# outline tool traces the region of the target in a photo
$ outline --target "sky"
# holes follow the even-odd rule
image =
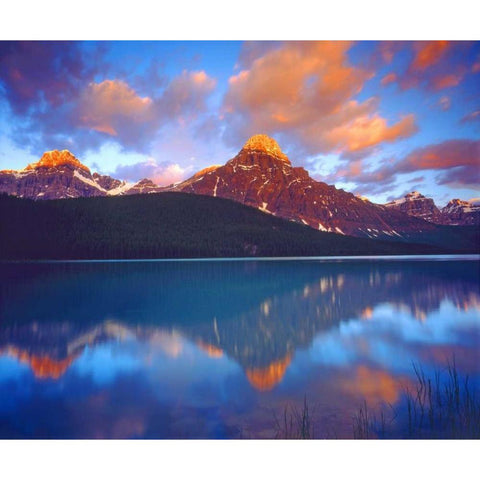
[[[395,199],[414,189],[433,199],[440,208],[453,198],[470,199],[480,197],[480,42],[421,41],[346,42],[332,41],[308,42],[292,41],[278,42],[194,41],[18,42],[0,42],[0,169],[20,169],[38,160],[45,151],[67,149],[92,170],[132,182],[147,177],[164,186],[187,178],[206,166],[225,163],[235,155],[251,135],[265,133],[276,139],[294,166],[304,166],[312,177],[380,203]]]

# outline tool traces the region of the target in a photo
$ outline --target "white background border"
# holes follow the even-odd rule
[[[422,40],[428,39],[477,40],[480,34],[478,2],[464,0],[440,1],[404,0],[400,2],[366,0],[329,2],[296,0],[290,2],[250,0],[236,2],[224,0],[154,2],[142,0],[132,2],[89,0],[78,2],[51,0],[31,2],[9,0],[0,7],[0,38],[4,40],[85,40],[125,39],[142,40],[283,40],[287,39],[354,40]],[[111,479],[121,478],[142,479],[259,479],[354,478],[410,479],[418,478],[469,478],[478,473],[478,441],[250,441],[0,441],[0,474],[3,479]]]

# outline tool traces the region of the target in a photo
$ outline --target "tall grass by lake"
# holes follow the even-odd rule
[[[432,376],[428,376],[421,365],[413,364],[415,379],[413,386],[404,386],[400,400],[394,405],[384,403],[380,410],[375,413],[365,399],[352,418],[353,439],[480,439],[480,399],[477,385],[471,382],[468,376],[461,376],[458,372],[454,357],[443,371],[436,370]],[[305,397],[301,407],[289,404],[285,406],[281,419],[274,415],[276,438],[283,439],[315,439],[315,410]],[[327,438],[337,438],[335,432],[330,432]]]
[[[414,364],[415,382],[413,387],[404,387],[402,399],[397,405],[382,409],[379,416],[372,414],[369,410],[366,403],[359,409],[353,420],[353,426],[354,438],[360,439],[383,438],[430,439],[480,439],[480,400],[477,386],[470,382],[469,376],[460,376],[457,370],[454,357],[447,365],[446,371],[435,370],[433,377],[427,375],[421,365]]]

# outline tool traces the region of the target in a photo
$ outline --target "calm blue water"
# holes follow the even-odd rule
[[[273,438],[279,432],[274,419],[282,416],[285,406],[301,406],[305,395],[314,410],[315,430],[318,437],[352,438],[352,417],[365,400],[373,412],[386,403],[395,405],[414,378],[412,362],[421,364],[427,374],[444,369],[453,356],[459,373],[469,375],[472,383],[480,383],[480,321],[479,260],[441,256],[433,259],[406,259],[282,260],[59,263],[0,263],[0,438]]]

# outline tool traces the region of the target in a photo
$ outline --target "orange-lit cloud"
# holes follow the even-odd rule
[[[445,54],[451,43],[447,41],[427,41],[425,42],[415,42],[414,44],[415,56],[410,66],[412,70],[423,70],[439,62],[440,60]]]
[[[415,133],[418,129],[415,123],[415,118],[413,114],[410,114],[392,126],[388,126],[386,120],[378,115],[370,116],[359,116],[350,122],[332,129],[326,135],[326,139],[332,147],[335,146],[339,151],[346,150],[354,152],[368,148],[384,142],[392,142],[399,139],[408,137]]]
[[[118,79],[110,80],[105,80],[99,83],[91,82],[84,90],[80,96],[74,114],[77,124],[87,129],[102,133],[112,137],[125,147],[137,147],[141,145],[150,143],[161,128],[168,124],[177,124],[183,127],[194,121],[206,108],[205,100],[215,87],[216,81],[203,71],[184,71],[170,81],[158,97],[141,96],[126,82]]]
[[[472,42],[428,41],[424,42],[409,42],[413,55],[412,59],[405,72],[398,75],[399,84],[402,89],[414,88],[420,86],[435,90],[441,90],[458,86],[462,81],[468,72],[464,62],[461,61],[472,46]]]
[[[432,84],[435,90],[440,90],[457,86],[461,81],[464,75],[460,74],[447,74],[445,75],[441,75],[436,77],[432,80]]]
[[[142,123],[147,121],[151,118],[152,112],[151,110],[153,102],[151,98],[138,96],[135,91],[129,85],[122,81],[118,80],[106,80],[100,83],[90,83],[82,97],[80,104],[79,119],[81,124],[94,130],[112,135],[118,135],[116,123],[123,118],[127,118],[132,122],[138,122]]]
[[[381,84],[385,86],[396,81],[397,81],[397,76],[395,73],[391,72],[383,77],[381,81]]]
[[[265,51],[256,58],[249,57],[250,62],[237,74],[230,78],[228,91],[224,99],[223,115],[235,135],[234,141],[238,143],[239,137],[246,138],[257,131],[276,132],[301,145],[307,152],[326,152],[334,150],[343,153],[358,152],[387,141],[391,141],[411,135],[415,132],[414,118],[411,114],[389,127],[377,111],[378,99],[372,98],[359,102],[353,98],[362,90],[364,83],[374,75],[373,71],[350,64],[347,53],[352,46],[352,42],[285,42],[279,47]]]
[[[480,141],[466,140],[452,140],[417,149],[409,154],[399,167],[401,171],[406,171],[430,169],[444,169],[469,166],[478,166],[480,161]]]

